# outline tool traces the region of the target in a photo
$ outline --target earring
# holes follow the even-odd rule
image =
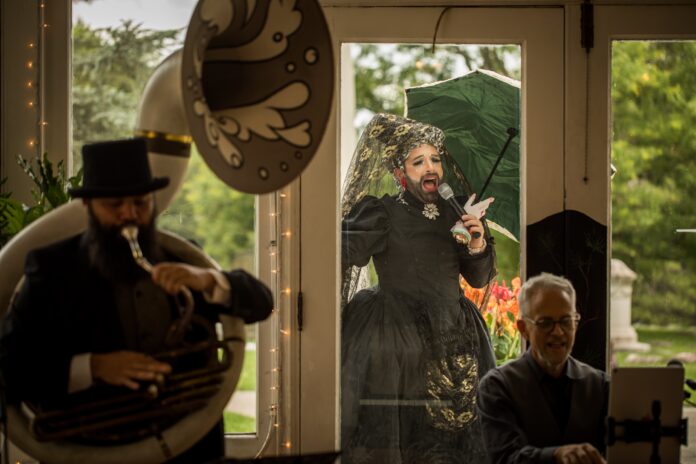
[[[402,189],[406,190],[407,184],[405,176],[404,176],[400,178],[400,182]]]

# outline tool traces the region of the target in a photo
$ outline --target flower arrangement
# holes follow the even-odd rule
[[[516,327],[516,322],[519,312],[519,307],[517,298],[521,284],[520,278],[516,277],[511,280],[509,288],[504,280],[500,283],[492,282],[487,288],[477,289],[472,287],[460,276],[460,284],[467,298],[476,304],[479,308],[488,328],[498,365],[503,364],[508,361],[517,358],[520,352],[521,337]]]

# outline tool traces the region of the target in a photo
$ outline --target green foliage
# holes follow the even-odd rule
[[[639,275],[634,286],[633,303],[633,319],[645,323],[696,325],[696,235],[675,233],[676,228],[695,228],[693,202],[696,195],[696,42],[625,41],[613,43],[612,85],[613,121],[612,161],[618,171],[612,182],[612,257],[621,259]]]
[[[498,273],[497,280],[511,282],[513,278],[520,276],[520,244],[494,230],[490,230],[495,242],[495,246],[497,261],[497,267]]]
[[[257,379],[256,372],[257,360],[256,351],[245,351],[243,367],[236,390],[241,391],[256,391],[256,383]]]
[[[33,163],[18,155],[18,163],[36,186],[31,192],[35,202],[32,206],[24,205],[11,198],[11,193],[0,194],[0,248],[6,244],[12,237],[32,222],[47,212],[69,201],[68,189],[80,185],[82,174],[80,170],[75,176],[67,177],[65,168],[61,160],[57,165],[55,171],[52,163],[45,154],[40,158],[34,159]],[[0,183],[0,186],[7,180],[3,179]]]
[[[457,69],[464,69],[463,73],[469,70],[484,68],[519,80],[521,73],[519,67],[506,66],[505,62],[515,62],[520,52],[517,45],[493,45],[489,46],[445,45],[437,46],[434,55],[430,45],[398,44],[389,46],[373,44],[352,44],[355,70],[356,108],[358,112],[366,110],[372,113],[385,112],[404,115],[404,89],[415,86],[457,77]]]
[[[224,268],[241,267],[254,273],[255,227],[255,196],[242,193],[232,189],[213,175],[198,154],[194,151],[191,158],[188,171],[181,190],[172,204],[159,218],[158,226],[170,230],[195,241]]]
[[[250,417],[228,411],[224,411],[223,415],[224,423],[224,433],[256,433],[256,422],[255,418]]]
[[[146,29],[130,20],[124,20],[119,27],[93,29],[79,19],[73,26],[73,156],[77,166],[82,162],[79,153],[83,144],[87,142],[120,138],[132,136],[139,100],[144,87],[155,68],[164,57],[168,48],[180,43],[178,30],[157,31]]]

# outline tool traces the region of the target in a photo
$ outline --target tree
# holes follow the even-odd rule
[[[614,43],[612,73],[613,132],[612,157],[617,173],[612,183],[612,255],[622,260],[639,275],[634,287],[633,310],[634,319],[644,322],[696,325],[696,237],[691,234],[674,233],[677,228],[695,228],[693,204],[696,197],[696,42],[627,41]]]
[[[130,20],[123,21],[119,27],[92,29],[79,18],[73,26],[73,154],[76,165],[80,165],[79,151],[85,142],[113,139],[132,136],[137,114],[137,107],[144,87],[153,71],[166,54],[166,50],[177,43],[179,30],[157,31],[146,29]]]

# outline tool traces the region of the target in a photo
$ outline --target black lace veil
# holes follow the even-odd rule
[[[358,202],[368,195],[379,197],[399,194],[402,188],[394,176],[394,169],[403,167],[409,152],[420,145],[429,144],[435,147],[441,155],[443,171],[443,182],[447,182],[453,189],[455,196],[467,198],[474,192],[464,174],[445,148],[443,131],[435,126],[395,115],[381,113],[375,115],[365,128],[357,144],[343,185],[342,204],[342,219],[346,216]],[[353,266],[343,270],[342,285],[342,307],[346,304],[358,290],[366,286],[366,269]],[[486,240],[491,244],[489,228],[483,220],[486,231]]]

